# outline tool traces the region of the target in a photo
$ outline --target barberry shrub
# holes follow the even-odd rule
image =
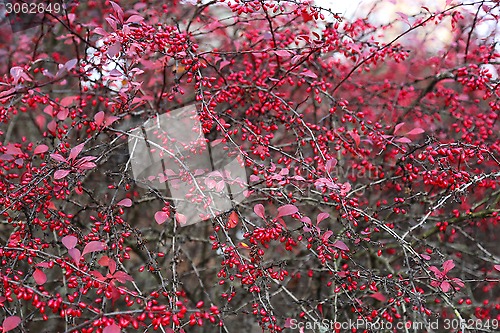
[[[445,1],[403,9],[391,17],[392,1],[375,1],[365,17],[350,20],[309,1],[155,1],[72,0],[62,15],[47,14],[37,27],[14,33],[1,26],[0,96],[0,230],[0,322],[4,332],[192,332],[371,331],[364,326],[345,328],[345,323],[358,320],[379,325],[378,332],[425,332],[435,322],[434,332],[458,332],[465,324],[467,332],[493,332],[498,328],[500,263],[498,248],[500,183],[498,1]],[[204,203],[199,186],[215,192],[226,186],[219,178],[197,184],[195,172],[185,169],[180,179],[193,187],[183,198],[172,198],[171,191],[150,185],[133,174],[130,131],[186,105],[195,109],[208,147],[217,144],[243,157],[247,186],[241,189],[244,199],[198,223],[190,224],[185,215],[177,213],[175,199]],[[194,158],[204,150],[191,149],[188,157]],[[156,131],[157,139],[170,140]],[[166,150],[157,144],[151,151]],[[415,330],[414,323],[425,324]]]

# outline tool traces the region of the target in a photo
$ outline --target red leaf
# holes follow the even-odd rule
[[[254,211],[256,215],[265,220],[265,209],[263,205],[262,204],[258,204],[254,206]]]
[[[339,240],[336,241],[331,245],[341,250],[345,251],[349,251],[349,249],[347,245],[343,242]]]
[[[21,318],[17,316],[10,316],[6,318],[5,318],[2,324],[3,330],[3,332],[7,332],[14,329],[15,328],[21,323]]]
[[[158,211],[157,213],[156,211],[154,218],[155,216],[155,220],[158,224],[162,224],[168,219],[168,215],[167,213],[162,211]]]
[[[112,275],[116,270],[116,262],[112,259],[105,255],[99,259],[98,264],[104,267],[109,267],[109,270]]]
[[[48,150],[49,149],[47,145],[42,144],[42,145],[37,146],[34,151],[34,154],[41,154],[47,152]]]
[[[296,206],[291,204],[287,204],[278,208],[278,213],[277,217],[287,216],[292,215],[298,212],[299,211],[297,207]]]
[[[395,127],[394,131],[394,135],[397,135],[399,132],[401,128],[405,123],[404,122],[397,124]]]
[[[110,325],[105,327],[102,332],[105,333],[120,333],[121,331],[120,327],[114,323]]]
[[[82,253],[82,256],[89,253],[105,250],[106,246],[105,243],[98,241],[90,241],[85,247]]]
[[[61,179],[65,178],[71,171],[72,170],[59,169],[61,170],[57,170],[54,174],[54,179],[58,180]]]
[[[35,269],[34,274],[33,272],[33,277],[37,285],[43,285],[47,280],[47,278],[45,274],[42,270],[38,269]]]
[[[85,143],[82,143],[72,148],[69,155],[69,159],[70,159],[74,160],[80,153],[83,149]]]
[[[239,217],[236,211],[233,211],[230,215],[228,219],[226,227],[229,229],[235,228],[238,225],[239,221]]]
[[[317,219],[317,224],[318,224],[323,220],[329,217],[329,214],[327,213],[321,212],[323,213],[318,214]]]
[[[117,203],[117,205],[127,207],[131,207],[133,203],[131,199],[127,198],[125,198],[123,199]]]
[[[71,249],[75,248],[76,245],[78,241],[77,237],[68,235],[62,238],[62,240],[61,240],[63,244],[68,250]]]
[[[425,132],[424,129],[420,128],[415,128],[413,129],[407,133],[405,134],[408,135],[417,135]]]

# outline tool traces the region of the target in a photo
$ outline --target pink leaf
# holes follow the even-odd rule
[[[494,265],[494,269],[498,271],[500,271],[500,265]]]
[[[131,199],[127,198],[125,198],[123,199],[117,203],[117,205],[127,207],[131,207],[133,203]]]
[[[117,17],[122,24],[123,22],[123,11],[121,7],[117,4],[114,2],[112,1],[110,2],[117,16]]]
[[[305,223],[309,225],[313,224],[312,223],[310,218],[306,216],[305,216],[301,218],[300,221]]]
[[[112,31],[116,31],[117,29],[117,25],[116,21],[112,18],[106,17],[105,19],[111,27],[114,30]]]
[[[42,270],[38,269],[35,269],[34,274],[33,272],[33,277],[37,285],[43,285],[47,280],[47,278],[45,274]]]
[[[70,159],[74,160],[80,153],[83,149],[85,143],[82,143],[72,148],[69,155],[69,159]]]
[[[292,322],[293,324],[292,318],[286,318],[284,326],[286,328],[291,328],[292,326]]]
[[[374,293],[369,296],[379,301],[384,302],[386,299],[386,297],[382,294],[378,292]]]
[[[287,216],[292,215],[298,212],[299,211],[297,207],[296,206],[291,204],[287,204],[278,208],[278,213],[277,217]]]
[[[224,60],[222,60],[219,65],[219,70],[221,70],[225,67],[230,64],[230,61]]]
[[[443,292],[447,292],[449,291],[451,286],[449,282],[447,281],[443,281],[440,286],[440,288],[441,288]]]
[[[85,162],[78,165],[78,169],[83,170],[89,170],[95,168],[97,165],[95,163],[91,162]]]
[[[437,278],[440,278],[441,276],[442,275],[440,270],[435,266],[431,266],[430,265],[429,270],[433,272]]]
[[[420,134],[425,132],[424,129],[420,128],[415,128],[413,129],[407,133],[405,134],[408,135],[415,135]]]
[[[155,216],[155,220],[158,224],[162,224],[168,219],[168,215],[167,213],[162,211],[158,211],[157,213],[156,211],[154,218]]]
[[[254,213],[259,217],[265,220],[265,209],[263,205],[262,204],[258,204],[254,206]]]
[[[63,162],[66,163],[67,161],[62,155],[55,153],[51,154],[50,153],[50,157],[55,160],[59,162]]]
[[[99,111],[101,112],[96,113],[94,117],[94,122],[95,122],[97,126],[101,126],[103,124],[105,117],[105,115],[103,111]]]
[[[22,154],[22,150],[14,145],[15,144],[10,143],[7,145],[7,149],[5,151],[6,154],[15,155],[17,155]]]
[[[58,180],[61,179],[65,178],[71,171],[72,170],[68,170],[60,169],[56,171],[55,171],[54,175],[54,179]]]
[[[35,265],[38,267],[49,268],[50,268],[50,263],[48,262],[41,262]]]
[[[68,250],[68,254],[70,255],[77,265],[78,265],[79,262],[81,257],[81,251],[76,248],[72,248]]]
[[[65,63],[64,68],[68,71],[72,70],[76,65],[78,61],[76,58],[70,60]]]
[[[86,255],[86,254],[104,250],[106,249],[106,247],[105,243],[98,241],[90,241],[85,247],[82,253],[82,256]]]
[[[114,278],[119,281],[119,282],[124,283],[127,281],[133,281],[133,279],[130,275],[126,273],[121,271],[117,271],[117,272],[113,274],[113,278]]]
[[[2,324],[3,330],[3,332],[7,332],[16,328],[21,322],[21,318],[17,316],[10,316],[6,318],[5,318]]]
[[[280,57],[286,57],[290,56],[290,52],[286,50],[276,50],[272,51],[272,52]]]
[[[404,13],[400,12],[396,12],[396,14],[397,14],[401,17],[402,21],[403,21],[409,25],[411,28],[411,25],[408,18],[408,17],[409,16]]]
[[[396,139],[395,138],[395,142],[404,143],[409,143],[413,142],[409,139],[405,137],[400,138]]]
[[[450,259],[443,263],[442,268],[443,266],[443,271],[442,273],[446,275],[449,271],[455,267],[454,261]]]
[[[105,327],[102,332],[105,333],[120,333],[121,331],[120,327],[114,323],[110,325]]]
[[[401,128],[405,123],[404,122],[397,124],[395,127],[394,131],[394,135],[397,135],[399,132]]]
[[[62,121],[64,121],[69,116],[69,112],[68,108],[64,108],[60,110],[57,114],[57,118]]]
[[[305,76],[310,77],[314,79],[316,79],[318,77],[315,73],[310,70],[306,70],[301,73],[301,74]]]
[[[184,215],[179,213],[175,213],[175,218],[178,223],[182,225],[187,223],[187,217]]]
[[[323,234],[322,239],[324,241],[325,241],[330,238],[333,234],[333,231],[329,230],[328,230]]]
[[[120,118],[116,116],[108,116],[105,121],[105,126],[109,126],[117,120]]]
[[[255,182],[260,180],[261,179],[257,176],[252,174],[249,178],[251,182]]]
[[[337,164],[337,160],[334,158],[328,159],[325,165],[326,172],[330,173]]]
[[[357,147],[359,147],[360,141],[360,137],[356,132],[352,131],[349,132],[350,135],[353,139]]]
[[[75,248],[76,245],[78,241],[77,237],[68,235],[62,238],[62,240],[61,240],[63,244],[68,250],[71,249]]]
[[[126,23],[137,23],[142,21],[145,19],[142,16],[138,15],[131,15],[126,21]]]
[[[116,42],[114,43],[108,47],[108,55],[112,58],[116,56],[121,50],[121,44],[120,42]]]
[[[349,251],[349,249],[347,245],[343,242],[339,240],[336,241],[331,245],[341,250],[345,251]]]
[[[432,258],[428,255],[424,254],[420,254],[421,257],[425,260],[429,260]]]
[[[47,145],[42,144],[42,145],[37,146],[34,151],[34,154],[41,154],[47,152],[48,150],[49,149]]]
[[[329,217],[329,214],[327,213],[321,212],[323,213],[318,214],[317,219],[317,225],[323,220]]]

